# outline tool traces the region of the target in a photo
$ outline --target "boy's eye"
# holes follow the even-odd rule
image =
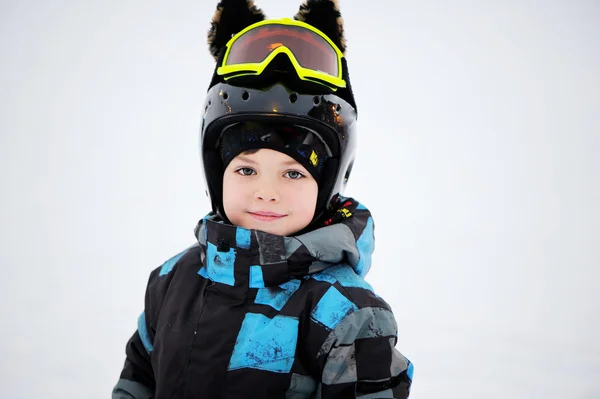
[[[293,170],[286,172],[286,177],[287,177],[294,180],[304,177],[305,176],[301,173],[297,171]]]
[[[236,172],[241,175],[245,176],[249,176],[250,175],[255,174],[255,172],[252,168],[244,167],[243,168],[239,168]]]

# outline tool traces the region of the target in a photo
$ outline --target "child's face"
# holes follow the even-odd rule
[[[318,184],[306,169],[289,156],[280,152],[268,149],[261,149],[254,153],[242,153],[231,161],[224,172],[223,183],[223,203],[225,212],[229,220],[235,225],[248,229],[255,229],[282,236],[289,236],[301,230],[309,224],[314,216],[318,192]]]

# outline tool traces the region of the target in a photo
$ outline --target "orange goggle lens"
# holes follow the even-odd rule
[[[224,60],[223,66],[229,66],[245,64],[258,64],[262,62],[274,51],[279,47],[283,46],[290,50],[301,67],[310,70],[329,75],[335,78],[341,78],[340,61],[338,54],[328,41],[315,32],[300,26],[277,24],[270,24],[257,27],[248,31],[231,43],[227,56]]]

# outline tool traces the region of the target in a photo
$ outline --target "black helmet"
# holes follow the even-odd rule
[[[346,87],[333,90],[325,86],[300,80],[288,57],[283,54],[278,55],[261,75],[224,80],[217,72],[226,52],[226,43],[234,34],[255,23],[265,19],[264,14],[254,6],[252,1],[240,0],[230,0],[219,3],[209,34],[210,49],[217,62],[205,101],[200,138],[200,155],[207,192],[214,212],[225,220],[222,197],[222,182],[224,170],[220,149],[220,139],[223,131],[232,125],[247,122],[274,124],[296,125],[314,132],[324,141],[331,153],[323,168],[322,177],[319,182],[319,192],[313,222],[307,229],[326,215],[327,205],[333,196],[342,193],[348,180],[355,157],[357,110],[350,84],[346,59],[342,58],[342,77],[346,83]],[[301,6],[294,19],[303,21],[320,30],[343,52],[345,48],[342,32],[341,19],[336,1],[309,1]]]

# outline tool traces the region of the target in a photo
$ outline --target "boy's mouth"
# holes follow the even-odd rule
[[[259,211],[255,212],[248,212],[252,217],[260,221],[274,221],[282,218],[286,216],[287,215],[272,212],[264,211]]]

